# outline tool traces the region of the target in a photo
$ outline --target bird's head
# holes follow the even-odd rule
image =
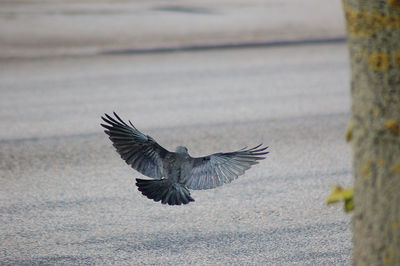
[[[175,152],[178,153],[182,153],[186,154],[188,153],[188,149],[186,147],[182,146],[178,146],[177,148],[176,146]]]

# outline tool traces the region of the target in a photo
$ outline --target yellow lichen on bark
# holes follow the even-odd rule
[[[391,120],[387,120],[384,125],[385,127],[391,134],[400,136],[400,122],[397,121],[393,119],[389,119]]]
[[[394,164],[392,165],[391,169],[390,169],[392,173],[399,174],[400,174],[400,160],[399,160]]]
[[[394,59],[394,63],[396,66],[400,66],[400,50],[398,50],[395,52]]]
[[[362,174],[364,178],[365,176],[365,178],[369,176],[371,174],[371,170],[372,162],[369,160],[367,160],[362,167]]]
[[[387,26],[390,28],[399,28],[400,26],[400,17],[396,15],[389,15],[386,20],[387,22]]]
[[[351,120],[354,126],[347,129],[346,140],[351,140],[354,152],[354,178],[353,243],[353,265],[400,265],[400,192],[400,41],[400,0],[343,0],[343,4],[346,21],[348,41],[352,74],[351,92],[352,98],[352,113]]]
[[[385,264],[391,264],[395,261],[395,257],[396,255],[391,247],[386,247],[386,249],[384,251],[383,257],[382,259]]]
[[[398,227],[398,222],[397,221],[393,221],[392,223],[392,227],[395,231]]]
[[[400,11],[400,0],[388,0],[387,2],[389,6],[391,6],[392,8],[399,9]]]
[[[369,52],[365,50],[364,51],[358,52],[354,55],[355,59],[357,60],[361,60],[365,57],[367,59],[369,68],[373,70],[374,71],[378,71],[382,72],[388,70],[389,68],[396,67],[400,67],[400,50],[389,52],[375,51]],[[380,110],[372,110],[374,111],[374,115],[378,115],[380,113],[375,113]]]
[[[373,70],[378,71],[385,71],[390,67],[391,63],[391,59],[389,54],[381,52],[374,52],[369,55],[368,58],[369,67]]]
[[[380,109],[377,107],[373,108],[373,114],[376,118],[379,114],[380,112]]]
[[[369,36],[385,28],[400,28],[400,17],[396,15],[392,15],[388,16],[382,15],[377,12],[369,12],[361,10],[352,10],[344,6],[347,25],[348,33],[354,35],[361,37]],[[398,5],[397,1],[392,0],[391,5],[394,7]]]

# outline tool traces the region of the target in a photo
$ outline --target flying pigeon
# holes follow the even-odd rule
[[[174,152],[170,152],[161,146],[150,136],[144,134],[135,128],[131,121],[127,124],[114,112],[115,119],[107,114],[102,118],[106,124],[101,124],[106,130],[104,131],[109,137],[117,151],[123,160],[134,169],[146,176],[152,178],[151,180],[136,178],[136,185],[139,191],[148,198],[163,204],[176,205],[187,204],[194,200],[190,194],[189,189],[198,190],[211,189],[230,182],[241,175],[259,160],[265,159],[264,155],[269,153],[265,150],[269,147],[263,147],[262,144],[249,149],[247,147],[237,151],[225,153],[217,153],[202,157],[191,157],[188,153],[188,149],[183,146],[178,146]]]

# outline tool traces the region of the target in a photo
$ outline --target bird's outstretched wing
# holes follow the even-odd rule
[[[152,137],[145,135],[136,129],[129,120],[130,125],[127,124],[114,112],[115,119],[107,114],[102,119],[108,124],[101,124],[101,126],[105,128],[105,132],[109,137],[117,151],[120,155],[122,159],[126,161],[126,163],[144,175],[152,178],[161,179],[163,175],[162,171],[163,167],[163,159],[169,151],[160,146]]]
[[[190,177],[185,182],[185,184],[188,188],[197,190],[214,188],[230,182],[241,175],[253,165],[258,163],[257,160],[265,159],[264,155],[269,153],[265,150],[269,147],[263,147],[262,144],[250,149],[245,148],[238,151],[227,153],[216,153],[205,157],[193,158],[193,164]]]

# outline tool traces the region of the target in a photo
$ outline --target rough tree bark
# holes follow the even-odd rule
[[[351,90],[352,98],[352,114],[347,137],[352,142],[354,161],[354,201],[355,207],[353,217],[353,265],[400,265],[400,0],[342,0],[346,19],[352,76]]]

